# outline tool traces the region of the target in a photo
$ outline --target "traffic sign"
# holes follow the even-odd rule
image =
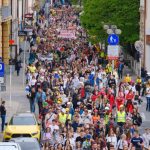
[[[0,77],[4,77],[4,63],[2,62],[0,62]]]
[[[119,58],[119,54],[120,46],[116,45],[108,45],[107,53],[109,61],[110,60],[115,60]]]
[[[3,84],[4,82],[4,77],[0,77],[0,84]]]
[[[119,36],[115,34],[111,34],[110,36],[109,34],[108,41],[109,45],[118,45],[119,43]]]

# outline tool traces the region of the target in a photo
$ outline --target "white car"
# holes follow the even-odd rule
[[[19,144],[12,142],[0,142],[0,150],[21,150],[21,148]]]
[[[16,143],[18,143],[20,145],[21,149],[22,150],[40,150],[40,145],[36,138],[22,137],[18,137],[20,138],[13,138],[9,141]]]

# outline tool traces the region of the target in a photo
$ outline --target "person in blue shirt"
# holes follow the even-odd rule
[[[40,88],[42,87],[39,87],[35,97],[35,102],[37,102],[39,109],[39,114],[41,114],[43,106],[43,102],[47,101],[46,100],[46,93]]]
[[[121,62],[120,62],[118,67],[118,71],[119,79],[122,79],[123,73],[124,64]]]
[[[131,139],[131,143],[129,149],[132,149],[134,146],[135,150],[143,150],[144,145],[143,140],[139,135],[138,131],[136,131],[135,130],[134,135]]]
[[[94,86],[94,74],[90,74],[88,78],[89,81],[91,86]]]

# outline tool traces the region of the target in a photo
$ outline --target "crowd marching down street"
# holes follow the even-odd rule
[[[79,17],[81,12],[75,7],[68,5],[56,5],[50,8],[50,14],[47,15],[42,8],[37,14],[37,20],[33,26],[34,27],[32,37],[27,39],[30,43],[31,51],[28,65],[26,69],[26,83],[29,88],[29,92],[27,96],[29,99],[31,112],[35,113],[38,109],[38,116],[41,121],[42,131],[41,142],[43,146],[43,150],[135,150],[150,149],[150,127],[145,129],[145,132],[142,136],[139,132],[139,128],[142,123],[142,118],[138,109],[142,102],[142,96],[146,96],[147,100],[147,107],[142,109],[150,110],[150,81],[145,81],[145,75],[141,78],[139,76],[134,82],[131,75],[122,73],[125,65],[123,59],[118,59],[113,66],[111,61],[107,59],[107,55],[104,51],[100,49],[99,45],[91,45],[87,40],[87,36],[86,32],[81,26]],[[142,85],[144,82],[146,82],[144,89]]]

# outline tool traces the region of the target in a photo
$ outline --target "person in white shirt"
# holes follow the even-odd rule
[[[128,145],[128,143],[126,139],[126,135],[124,134],[122,134],[121,139],[118,141],[117,146],[117,150],[123,150],[125,146],[126,148]]]
[[[54,130],[59,130],[59,126],[57,125],[55,120],[52,120],[52,124],[49,125],[50,130],[51,128],[51,132],[53,135]]]
[[[53,113],[51,109],[50,109],[48,114],[46,114],[45,119],[45,126],[50,126],[48,125],[52,124],[53,120],[55,120],[57,116],[57,115]]]
[[[146,127],[145,132],[142,136],[144,144],[144,148],[147,150],[150,148],[150,129],[148,127],[147,129]]]
[[[115,150],[117,149],[117,139],[116,135],[113,130],[112,128],[111,128],[108,135],[106,136],[107,146],[110,147],[114,147]]]
[[[29,83],[29,86],[35,86],[35,85],[37,81],[35,77],[36,76],[32,76],[32,78]]]
[[[102,79],[102,73],[100,69],[98,73],[98,78],[101,79]]]
[[[89,113],[87,109],[86,108],[81,116],[80,121],[81,124],[90,124],[92,121],[92,117],[90,113]]]

